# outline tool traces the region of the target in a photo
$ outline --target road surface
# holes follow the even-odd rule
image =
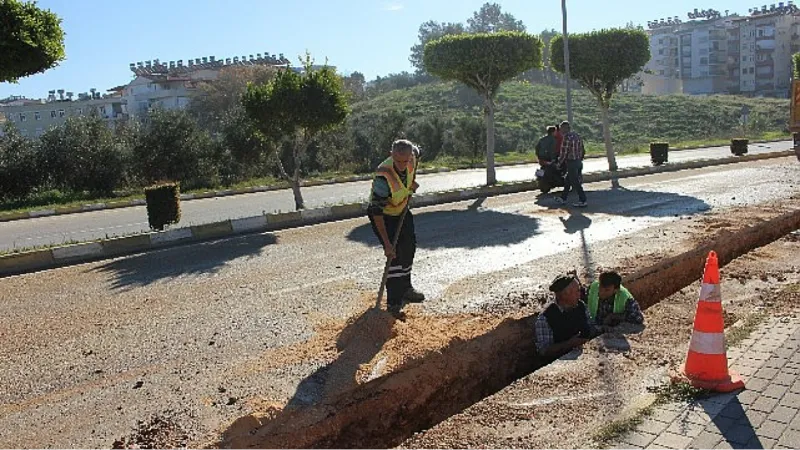
[[[146,207],[134,207],[66,215],[45,217],[0,223],[0,250],[5,250],[96,239],[148,231]],[[291,211],[295,208],[291,191],[287,189],[276,191],[188,201],[181,202],[182,218],[179,226],[188,226],[281,211]],[[307,208],[362,201],[366,200],[371,185],[368,181],[302,188]],[[422,193],[485,185],[485,169],[476,169],[424,175],[418,177]],[[670,163],[707,158],[722,158],[730,155],[729,147],[716,147],[707,149],[677,151],[670,154]],[[497,168],[497,179],[502,182],[530,180],[537,166],[530,165]],[[754,154],[785,150],[791,148],[791,141],[750,145],[750,153]],[[618,158],[619,168],[646,166],[650,164],[649,155],[637,155]],[[606,158],[586,159],[584,173],[607,170]]]
[[[331,376],[349,382],[362,363],[369,362],[381,344],[370,341],[368,355],[325,361],[332,344],[326,341],[275,356],[274,350],[305,344],[373,302],[384,263],[365,218],[171,248],[144,254],[0,279],[0,447],[105,447],[152,414],[174,415],[195,433],[209,433],[273,399],[306,403],[318,399]],[[682,229],[703,228],[702,213],[777,200],[782,208],[800,207],[791,197],[800,194],[800,171],[794,157],[625,179],[618,190],[603,182],[586,185],[592,203],[588,209],[556,209],[548,198],[527,193],[421,208],[415,211],[419,248],[414,268],[415,285],[430,297],[422,307],[427,314],[462,312],[490,306],[511,291],[542,291],[556,273],[572,268],[618,267],[623,258],[681,251]]]

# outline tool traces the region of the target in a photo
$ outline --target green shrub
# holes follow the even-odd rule
[[[11,201],[25,200],[41,184],[42,176],[37,164],[37,158],[36,147],[32,141],[22,136],[10,122],[5,128],[5,136],[0,137],[0,199]]]
[[[43,171],[50,177],[51,186],[58,189],[76,192],[89,192],[95,194],[110,196],[115,188],[119,187],[125,175],[129,158],[129,149],[123,141],[117,141],[113,131],[109,128],[105,121],[94,112],[89,115],[68,118],[64,124],[50,129],[41,137],[40,150]]]
[[[192,117],[186,111],[156,109],[149,114],[144,130],[134,149],[134,155],[139,175],[144,182],[151,183],[161,180],[176,180],[186,188],[208,187],[208,180],[213,178],[213,159],[214,147],[212,137],[204,130],[200,129]]]
[[[145,194],[147,206],[148,219],[151,229],[161,231],[166,225],[180,222],[181,213],[180,208],[180,191],[179,184],[169,182],[158,184],[145,188]]]

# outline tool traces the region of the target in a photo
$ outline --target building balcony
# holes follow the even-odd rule
[[[756,75],[756,79],[759,80],[773,80],[774,78],[774,72],[770,72],[768,73],[759,74],[757,73]]]
[[[755,63],[756,67],[768,67],[766,66],[773,67],[774,65],[774,60],[772,59],[765,59],[767,60],[757,61]]]

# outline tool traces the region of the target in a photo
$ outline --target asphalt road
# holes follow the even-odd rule
[[[183,425],[199,433],[213,432],[257,406],[276,401],[314,402],[332,376],[346,384],[381,347],[370,341],[371,353],[328,361],[318,359],[332,343],[275,355],[274,350],[307,342],[327,329],[332,321],[342,321],[373,302],[384,263],[365,218],[356,219],[178,247],[127,257],[0,279],[0,443],[0,447],[105,448],[153,414],[176,418]],[[586,185],[592,204],[586,209],[555,209],[550,198],[525,193],[416,209],[418,247],[413,283],[430,297],[422,307],[430,314],[468,311],[497,302],[512,292],[539,292],[556,273],[572,268],[618,267],[621,261],[680,251],[686,240],[680,229],[703,230],[703,212],[725,212],[731,207],[783,200],[781,208],[798,208],[800,177],[795,157],[625,179],[616,190],[606,182]]]
[[[95,239],[130,234],[149,230],[145,206],[48,217],[0,223],[0,250],[4,250]],[[179,226],[189,226],[280,211],[293,211],[294,203],[291,190],[276,191],[206,199],[201,199],[182,202],[182,218]],[[307,208],[366,200],[371,182],[363,181],[324,186],[302,188]],[[419,177],[420,193],[485,185],[485,169],[476,169],[424,175]],[[677,151],[670,154],[671,162],[731,156],[728,146],[704,149]],[[532,165],[497,168],[497,179],[502,182],[520,181],[532,179],[537,166]],[[636,155],[617,158],[619,168],[650,166],[649,155]],[[784,142],[750,145],[750,153],[754,154],[791,149],[791,141]],[[607,170],[606,158],[586,159],[584,173]]]

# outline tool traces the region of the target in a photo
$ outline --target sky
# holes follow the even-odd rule
[[[464,23],[487,0],[136,0],[132,1],[104,0],[39,0],[36,5],[60,15],[65,33],[66,60],[44,73],[21,79],[18,84],[0,83],[0,99],[13,94],[36,98],[46,97],[49,90],[63,89],[77,93],[95,88],[102,92],[133,79],[128,63],[158,59],[165,61],[212,56],[223,58],[260,53],[283,54],[293,62],[308,51],[317,63],[327,62],[344,75],[358,70],[369,80],[392,73],[413,70],[408,60],[409,50],[418,40],[418,27],[427,20]],[[682,0],[652,3],[639,0],[568,0],[569,30],[575,32],[622,26],[629,22],[644,25],[650,20],[677,16],[687,21],[686,14],[694,8],[724,10],[747,15],[747,9],[764,3],[741,0],[708,0],[704,3]],[[529,32],[537,33],[545,29],[561,29],[561,2],[556,0],[497,0],[503,10],[522,20]]]

